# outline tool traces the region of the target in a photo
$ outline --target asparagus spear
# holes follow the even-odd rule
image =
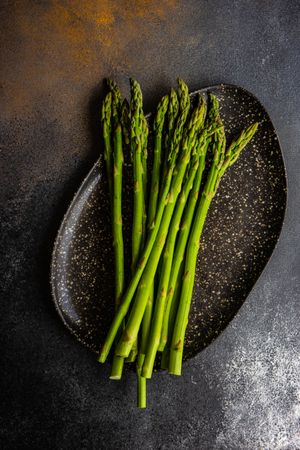
[[[175,90],[171,89],[169,105],[168,109],[168,113],[167,130],[165,140],[165,145],[166,149],[170,148],[171,143],[174,129],[175,127],[176,121],[179,111],[179,103],[177,94]],[[181,103],[181,110],[184,109],[185,105]]]
[[[149,199],[148,214],[148,225],[150,227],[155,218],[157,207],[157,203],[159,191],[160,177],[161,161],[162,139],[162,135],[166,112],[167,110],[169,99],[168,94],[161,99],[161,100],[158,106],[156,116],[153,125],[154,139],[153,162],[151,178],[151,183]],[[148,338],[152,314],[153,294],[154,285],[152,284],[151,292],[150,292],[142,324],[141,349],[141,354],[145,354],[146,349],[146,345]]]
[[[145,147],[147,144],[147,136],[145,140],[144,132],[148,129],[143,113],[142,106],[142,94],[139,83],[135,80],[131,78],[130,82],[131,88],[131,103],[130,107],[131,113],[130,136],[131,146],[131,150],[133,165],[133,177],[134,183],[132,235],[132,272],[134,272],[136,264],[138,260],[145,236],[145,214],[146,216],[145,203],[146,171],[146,152]],[[137,354],[137,341],[134,342],[131,353],[126,360],[128,362],[133,362]]]
[[[162,135],[165,118],[169,102],[169,97],[167,95],[163,97],[158,105],[157,110],[156,116],[154,120],[153,126],[154,138],[153,161],[149,201],[148,212],[148,225],[151,226],[156,214],[158,196],[159,192],[160,179],[162,144]]]
[[[133,162],[134,190],[133,213],[132,236],[132,270],[134,270],[140,254],[143,235],[143,212],[144,206],[143,183],[143,168],[142,159],[143,137],[142,102],[142,95],[140,87],[137,81],[130,79],[131,87],[131,146]]]
[[[154,140],[154,148],[153,152],[154,156],[152,170],[148,212],[148,224],[151,225],[155,218],[159,190],[161,162],[162,136],[163,127],[168,103],[168,96],[164,96],[158,106],[156,116],[154,120],[153,129],[155,137]],[[149,295],[145,312],[143,317],[140,341],[140,346],[137,363],[138,385],[138,407],[142,408],[146,408],[146,379],[141,376],[141,372],[145,354],[151,322],[153,299],[153,290],[154,286],[153,284]],[[132,349],[129,356],[130,357]]]
[[[177,202],[175,211],[173,215],[166,244],[164,248],[162,265],[158,289],[158,294],[155,301],[155,306],[149,339],[148,338],[147,350],[144,361],[142,373],[145,378],[151,378],[156,354],[160,339],[162,320],[164,311],[168,280],[170,274],[172,263],[172,246],[175,241],[178,228],[179,228],[180,220],[189,191],[191,190],[195,175],[197,171],[199,160],[198,155],[192,159],[188,173],[188,175],[184,184]]]
[[[147,219],[146,208],[148,189],[147,170],[148,148],[148,136],[149,132],[148,123],[146,118],[143,113],[142,116],[142,161],[143,175],[142,173],[143,181],[143,192],[144,202],[143,225],[143,242],[145,241],[146,233],[146,223]]]
[[[125,146],[129,146],[130,142],[130,114],[128,100],[124,99],[122,104],[121,111],[121,122],[123,134],[123,139]]]
[[[123,297],[122,302],[118,311],[114,318],[98,358],[98,361],[104,363],[110,350],[117,333],[128,311],[137,287],[146,265],[152,250],[159,230],[163,215],[166,206],[173,173],[175,166],[181,139],[177,132],[176,139],[176,145],[173,145],[167,160],[167,170],[165,178],[164,176],[163,188],[155,218],[149,226],[149,232],[145,246],[136,268],[135,272]],[[177,124],[182,129],[186,119],[187,115],[185,110],[181,112],[181,117]],[[186,89],[181,89],[180,93],[181,97],[186,96],[188,97],[188,93]],[[187,99],[181,98],[181,105],[186,104],[189,109],[189,103]]]
[[[168,236],[164,250],[162,262],[160,269],[160,277],[157,297],[155,303],[155,309],[152,323],[150,336],[147,347],[147,351],[143,367],[143,375],[147,378],[151,378],[156,354],[160,338],[162,322],[163,318],[169,278],[172,266],[173,255],[177,233],[180,223],[181,218],[188,195],[188,194],[192,187],[199,163],[199,148],[197,148],[191,161],[190,166],[186,174],[186,179],[175,208],[170,227]],[[205,110],[203,117],[203,124],[205,118],[206,106],[205,102],[203,102]]]
[[[142,173],[143,181],[143,213],[142,224],[143,228],[142,237],[142,246],[144,246],[146,238],[147,224],[147,214],[146,210],[147,196],[147,161],[148,153],[147,155],[148,137],[148,125],[147,120],[143,114],[142,119],[142,159],[143,175]],[[131,360],[135,360],[135,359],[138,354],[138,360],[136,365],[137,379],[137,406],[140,408],[146,408],[146,379],[141,376],[140,356],[142,348],[144,345],[145,336],[142,334],[140,343],[137,342],[140,341],[140,337],[137,337],[129,356]],[[148,311],[145,318],[145,322],[151,319],[151,311]],[[139,345],[141,348],[139,353],[138,349]]]
[[[118,113],[118,109],[120,105],[121,94],[115,84],[113,91],[108,93],[103,103],[102,112],[102,122],[104,142],[104,157],[106,164],[106,168],[109,186],[110,195],[112,202],[112,217],[113,239],[115,263],[115,304],[117,310],[120,300],[124,287],[124,250],[122,224],[122,170],[123,162],[122,139],[122,129],[119,120]],[[122,372],[124,359],[114,355],[112,367],[111,378],[120,380]],[[113,150],[111,144],[111,139],[113,135]]]
[[[214,158],[212,164],[196,213],[188,243],[187,248],[183,281],[180,300],[175,323],[171,346],[169,366],[169,373],[176,375],[181,375],[183,348],[186,327],[187,325],[193,289],[199,243],[207,213],[212,200],[215,194],[221,178],[228,167],[234,163],[242,150],[251,139],[256,131],[258,124],[255,123],[242,132],[239,138],[231,144],[225,154],[225,137],[223,132],[217,133],[217,138],[213,148],[214,154]]]
[[[192,114],[187,127],[187,131],[183,140],[180,158],[176,166],[176,172],[174,175],[167,202],[160,228],[156,238],[154,246],[143,274],[141,278],[133,306],[130,313],[129,318],[124,331],[115,351],[117,355],[126,357],[129,353],[133,343],[137,335],[146,306],[147,300],[151,287],[151,283],[155,274],[161,253],[163,249],[177,198],[181,189],[183,179],[190,160],[190,155],[195,145],[199,129],[203,122],[203,117],[205,110],[203,102],[199,102],[199,105],[195,109]]]
[[[122,170],[123,162],[122,139],[122,128],[119,122],[114,131],[114,173],[113,171],[114,183],[113,208],[113,227],[114,245],[115,259],[116,281],[116,290],[115,292],[116,304],[117,309],[120,303],[122,294],[124,289],[124,249],[122,223]]]
[[[110,197],[112,197],[113,190],[112,171],[113,159],[112,152],[111,137],[112,129],[111,131],[112,124],[111,126],[112,104],[112,94],[110,91],[106,96],[104,100],[102,105],[101,118],[103,137],[104,143],[104,158],[106,166],[107,177],[108,181],[109,191]]]
[[[132,277],[124,295],[120,306],[113,320],[98,358],[98,361],[103,363],[105,362],[114,340],[119,329],[128,311],[135,292],[144,270],[150,255],[157,236],[164,211],[169,191],[175,164],[175,160],[172,160],[169,169],[164,189],[160,201],[155,219],[151,225],[149,235],[147,239],[146,244],[140,258],[135,271]]]
[[[115,265],[115,284],[116,308],[118,308],[124,288],[124,249],[122,223],[122,170],[123,162],[122,139],[122,128],[119,122],[114,131],[114,184],[113,207],[113,229],[114,243]],[[114,354],[110,379],[120,379],[122,375],[124,359]]]
[[[163,162],[163,168],[161,171],[162,179],[166,175],[168,164],[168,159],[174,132],[179,111],[179,103],[178,96],[175,90],[171,89],[169,98],[167,115],[166,120],[167,124],[165,137],[164,141],[165,145],[165,151],[162,156]],[[162,185],[161,188],[162,191]]]
[[[205,166],[206,154],[211,138],[210,133],[214,128],[217,121],[219,106],[217,101],[212,101],[208,112],[207,123],[199,144],[202,146],[200,160],[200,162],[192,191],[189,197],[187,206],[186,206],[177,241],[173,260],[172,271],[169,281],[165,312],[163,322],[159,347],[159,351],[163,351],[169,336],[169,330],[172,329],[169,324],[169,318],[176,285],[180,283],[180,288],[178,286],[177,291],[181,289],[181,283],[178,279],[183,260],[187,242],[190,231],[199,194],[203,173]]]
[[[111,93],[114,98],[115,105],[118,112],[119,113],[121,112],[122,104],[123,103],[122,94],[116,82],[110,79],[106,79],[106,81]]]
[[[178,307],[179,300],[181,292],[181,280],[183,275],[184,265],[184,259],[180,265],[179,271],[175,286],[169,313],[168,322],[168,329],[167,342],[162,353],[161,362],[161,368],[167,371],[169,364],[170,341],[171,339],[173,330],[176,316]],[[196,183],[196,180],[193,182]],[[199,172],[199,166],[198,169]]]

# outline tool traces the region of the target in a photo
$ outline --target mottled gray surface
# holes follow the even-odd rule
[[[1,297],[1,410],[2,418],[0,436],[3,449],[171,449],[294,450],[300,448],[300,369],[299,354],[300,246],[299,242],[300,222],[299,194],[300,188],[300,97],[298,91],[300,84],[300,5],[298,1],[170,1],[136,2],[135,12],[131,12],[127,2],[103,1],[96,12],[73,1],[12,2],[1,2],[1,143],[2,182],[1,199],[3,293]],[[279,244],[270,263],[237,316],[219,339],[185,366],[183,378],[156,376],[149,385],[149,408],[144,412],[134,408],[135,378],[133,374],[120,383],[108,381],[109,368],[99,366],[92,355],[69,335],[59,320],[51,302],[49,283],[49,260],[54,237],[63,214],[78,185],[97,156],[98,147],[95,132],[95,106],[98,102],[99,80],[108,75],[114,76],[124,87],[127,75],[135,75],[143,85],[147,109],[151,109],[163,91],[172,85],[177,74],[185,78],[192,89],[220,82],[239,84],[257,95],[268,110],[279,135],[288,171],[289,189],[287,215]]]

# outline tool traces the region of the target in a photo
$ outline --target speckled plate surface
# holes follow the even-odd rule
[[[259,129],[253,140],[224,177],[209,212],[202,239],[192,305],[186,340],[185,357],[191,357],[208,345],[224,329],[240,308],[270,258],[279,236],[284,218],[286,202],[286,174],[279,142],[269,116],[258,100],[247,91],[232,85],[219,85],[200,90],[201,93],[212,92],[218,97],[228,140],[254,121],[260,121]],[[110,216],[106,178],[102,176],[103,168],[100,158],[86,177],[73,200],[60,227],[54,248],[51,275],[52,291],[57,311],[67,327],[81,342],[94,351],[98,351],[112,319],[114,308],[114,280],[112,239],[110,229]],[[129,213],[124,219],[126,229],[130,227],[130,198],[128,190],[124,195]],[[127,253],[127,266],[130,266]]]

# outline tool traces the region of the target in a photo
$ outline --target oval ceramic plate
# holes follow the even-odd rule
[[[203,234],[185,347],[185,357],[191,357],[208,345],[229,323],[245,300],[268,261],[279,237],[284,217],[286,202],[286,174],[280,146],[272,123],[266,111],[255,97],[243,89],[228,84],[201,89],[200,93],[212,92],[218,97],[227,137],[229,141],[246,126],[255,121],[260,121],[259,129],[253,140],[242,153],[239,159],[226,173],[210,209]],[[51,274],[52,290],[56,308],[66,326],[81,342],[94,351],[98,351],[113,317],[114,307],[114,279],[112,238],[110,228],[110,214],[106,178],[102,176],[103,168],[100,158],[93,167],[79,189],[68,210],[60,227],[54,248]],[[130,196],[128,191],[123,195],[127,204],[124,209],[129,212],[125,218],[126,236],[130,236]],[[129,265],[129,242],[127,242],[127,268]]]

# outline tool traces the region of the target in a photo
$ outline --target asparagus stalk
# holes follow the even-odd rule
[[[168,163],[168,159],[174,132],[179,111],[179,103],[178,96],[175,90],[171,88],[168,105],[168,110],[166,116],[166,120],[167,124],[165,137],[164,139],[165,147],[165,151],[163,156],[162,154],[163,164],[163,169],[161,170],[161,174],[163,179],[167,171]]]
[[[190,161],[190,155],[195,146],[196,141],[199,129],[203,122],[203,116],[205,112],[204,102],[200,102],[192,114],[187,127],[187,131],[183,140],[180,158],[176,166],[176,173],[174,174],[166,206],[160,228],[156,238],[154,246],[140,281],[135,300],[130,313],[129,318],[124,331],[115,351],[117,355],[126,357],[129,353],[138,332],[145,309],[153,278],[155,274],[162,250],[164,246],[173,212],[175,207],[176,201],[181,189],[183,179],[188,165]]]
[[[165,119],[166,114],[169,102],[169,97],[167,95],[163,97],[158,105],[157,110],[156,116],[154,120],[153,126],[154,138],[153,161],[149,201],[148,212],[148,226],[152,226],[151,225],[155,218],[156,211],[159,192],[161,167],[162,149],[162,136]]]
[[[147,219],[146,208],[148,189],[147,170],[148,148],[148,136],[149,132],[147,119],[146,119],[144,115],[142,115],[142,165],[143,171],[142,175],[143,183],[143,197],[144,201],[143,216],[143,243],[144,243],[146,236],[146,223]]]
[[[104,142],[104,158],[106,162],[106,166],[110,195],[112,202],[112,224],[115,265],[115,304],[117,310],[124,287],[124,251],[122,221],[122,171],[123,161],[122,138],[122,129],[119,121],[118,112],[120,105],[121,94],[115,84],[113,92],[108,93],[104,101],[102,111],[102,119]],[[112,379],[120,379],[122,373],[124,359],[114,355],[111,376]],[[111,144],[111,137],[113,134],[113,150]]]
[[[143,182],[143,166],[142,159],[143,137],[142,102],[142,95],[140,87],[137,81],[130,79],[131,87],[131,146],[133,161],[134,192],[133,211],[132,236],[132,270],[134,270],[140,254],[141,247],[143,236],[143,215],[144,205]]]
[[[110,79],[106,79],[107,84],[114,99],[114,101],[116,108],[119,114],[121,111],[123,101],[121,92],[116,82]]]
[[[147,123],[142,110],[142,94],[140,86],[136,80],[130,79],[131,89],[131,149],[133,164],[134,192],[133,205],[132,240],[132,272],[134,272],[136,264],[138,260],[145,236],[145,219],[146,215],[145,202],[146,177],[147,153],[147,144],[148,130]],[[133,345],[131,353],[126,360],[128,362],[133,362],[137,354],[137,339]]]
[[[101,118],[103,137],[104,145],[104,157],[106,168],[108,183],[110,197],[112,197],[113,189],[112,173],[113,159],[113,154],[111,142],[112,126],[111,122],[112,108],[112,94],[110,91],[106,96],[104,100],[102,105]]]
[[[177,132],[176,136],[177,140],[176,145],[173,145],[168,158],[167,163],[168,169],[164,178],[163,189],[160,199],[155,219],[149,226],[149,233],[146,244],[138,263],[134,274],[124,295],[119,309],[113,320],[99,355],[98,361],[103,363],[105,362],[114,340],[123,321],[128,311],[137,287],[149,258],[157,236],[169,195],[169,191],[176,162],[176,161],[181,139]],[[185,122],[187,115],[186,111],[182,111],[181,118],[178,122],[177,126],[181,127]],[[181,96],[188,95],[187,89],[180,89]],[[188,99],[182,99],[180,104],[186,104],[188,109],[189,107]]]
[[[147,152],[148,140],[148,124],[146,119],[144,115],[142,117],[142,137],[143,141],[142,148],[143,185],[143,221],[142,246],[144,246],[146,238],[147,224],[147,214],[146,210],[147,196],[147,160],[148,156]],[[141,332],[141,340],[140,344],[138,344],[140,337],[137,337],[129,356],[131,360],[135,360],[135,359],[138,354],[138,360],[136,365],[137,377],[137,406],[140,408],[146,408],[146,379],[141,376],[141,368],[140,361],[141,363],[140,354],[142,353],[137,350],[140,345],[142,351],[144,343],[145,336]],[[150,311],[149,310],[145,318],[145,323],[150,320],[149,315]]]
[[[166,204],[174,170],[175,164],[175,159],[171,159],[163,192],[160,199],[156,216],[150,227],[149,234],[144,248],[134,273],[124,295],[120,306],[113,320],[98,358],[98,361],[103,363],[105,362],[119,328],[129,309],[132,300],[152,250],[159,230]]]
[[[177,312],[179,300],[181,292],[181,281],[183,274],[184,264],[183,260],[180,265],[179,271],[174,291],[170,308],[168,320],[168,336],[167,342],[163,350],[161,360],[161,368],[167,371],[169,364],[170,342],[171,340],[173,329]],[[195,179],[194,183],[197,181]]]
[[[143,375],[147,378],[151,378],[155,359],[160,339],[161,329],[164,312],[166,298],[169,278],[171,271],[175,242],[181,219],[188,194],[192,187],[199,163],[199,149],[197,148],[191,161],[189,169],[186,174],[186,179],[178,200],[175,209],[172,219],[168,236],[164,250],[162,262],[160,270],[160,278],[157,297],[155,303],[155,309],[152,323],[150,336],[147,347],[147,351],[143,367]],[[205,118],[206,106],[205,102],[202,103],[205,109],[203,116],[203,124]]]
[[[114,136],[114,170],[113,174],[114,180],[113,213],[113,226],[114,246],[115,260],[116,282],[115,290],[116,306],[118,308],[120,303],[122,294],[124,289],[124,249],[122,223],[122,170],[123,162],[122,139],[122,128],[120,122],[115,129]]]
[[[150,189],[148,213],[148,224],[150,227],[153,221],[154,221],[157,207],[157,202],[159,190],[161,162],[162,138],[162,134],[165,116],[168,104],[168,96],[164,96],[159,104],[153,126],[154,136],[154,154]],[[152,284],[151,292],[150,292],[142,322],[142,325],[140,341],[140,347],[138,356],[137,367],[138,397],[138,407],[142,408],[146,408],[146,379],[141,376],[142,367],[144,360],[150,327],[151,323],[154,285]],[[144,192],[145,190],[145,181],[144,179]],[[132,349],[129,356],[130,357]]]
[[[148,226],[150,227],[155,218],[157,207],[157,203],[159,191],[161,162],[162,140],[162,135],[169,99],[168,94],[161,99],[161,100],[157,108],[157,113],[153,125],[154,139],[153,162],[151,178],[148,212]],[[148,337],[151,323],[153,299],[154,286],[153,284],[149,295],[146,308],[143,319],[142,325],[141,348],[141,354],[145,354]]]
[[[180,288],[176,287],[178,292],[181,288],[181,281],[179,275],[183,260],[187,242],[189,235],[199,194],[202,178],[205,167],[206,153],[211,140],[210,132],[214,131],[217,120],[219,107],[217,101],[212,101],[208,114],[206,127],[201,137],[199,144],[202,147],[200,151],[200,162],[192,191],[189,197],[187,206],[186,206],[177,241],[173,259],[172,272],[169,280],[168,289],[165,312],[163,322],[160,342],[158,350],[163,351],[170,335],[170,330],[173,330],[169,323],[169,318],[173,300],[176,285],[180,283]],[[171,325],[173,326],[174,316],[171,321]]]
[[[122,104],[121,111],[121,122],[123,134],[123,141],[126,147],[130,145],[130,114],[128,100],[124,99]]]
[[[210,204],[215,194],[221,178],[224,174],[227,168],[235,162],[242,150],[251,139],[256,131],[258,124],[255,123],[242,132],[239,138],[230,145],[225,155],[225,138],[224,133],[217,133],[217,138],[213,148],[214,154],[214,158],[212,164],[196,213],[188,243],[187,248],[183,281],[180,300],[175,323],[171,346],[169,366],[169,373],[176,375],[181,375],[184,338],[187,325],[193,289],[196,268],[197,258],[201,235]]]
[[[164,246],[163,258],[158,289],[158,294],[155,301],[155,308],[152,322],[150,335],[148,341],[147,350],[144,361],[142,373],[145,378],[151,378],[155,359],[160,339],[162,321],[163,317],[169,277],[172,265],[172,250],[174,246],[176,237],[180,222],[181,217],[188,194],[191,189],[198,166],[199,162],[198,155],[196,155],[191,162],[187,177],[177,202],[170,226],[169,232],[165,247]]]

